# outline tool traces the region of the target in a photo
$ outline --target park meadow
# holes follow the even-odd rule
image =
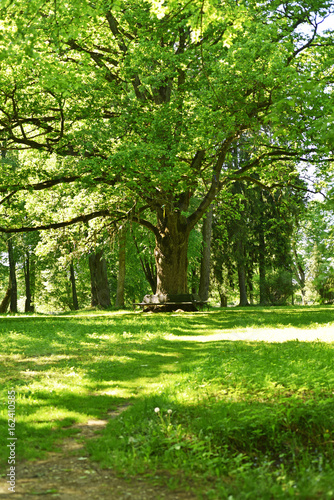
[[[124,408],[106,426],[85,442],[80,455],[128,479],[140,477],[173,490],[187,491],[199,498],[218,499],[334,498],[334,461],[333,448],[334,426],[334,310],[332,306],[217,308],[195,313],[149,313],[122,311],[85,311],[54,315],[5,315],[0,317],[1,350],[0,354],[1,400],[0,426],[1,472],[4,478],[8,466],[6,449],[8,434],[7,394],[14,389],[16,400],[16,462],[40,460],[50,452],[59,452],[62,441],[70,437],[75,440],[78,429],[76,425],[92,419],[102,419],[118,408]]]

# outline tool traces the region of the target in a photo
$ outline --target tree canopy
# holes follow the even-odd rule
[[[158,291],[184,292],[186,288],[187,245],[190,231],[201,218],[221,189],[229,183],[242,180],[271,187],[294,183],[295,175],[292,167],[299,162],[327,165],[333,159],[331,142],[333,65],[332,33],[320,31],[321,23],[333,11],[333,2],[328,0],[309,0],[301,2],[273,2],[203,0],[199,1],[113,0],[53,2],[37,0],[6,0],[1,8],[0,133],[3,154],[19,150],[23,159],[19,169],[3,162],[0,188],[2,211],[0,230],[4,232],[26,231],[41,227],[58,227],[103,216],[115,221],[126,218],[145,226],[155,234],[158,278]],[[37,219],[28,215],[16,225],[8,215],[8,206],[26,198],[25,191],[42,196],[45,190],[52,189],[57,199],[72,192],[74,183],[85,196],[72,208],[70,217],[42,212]],[[233,152],[241,137],[248,153],[243,161],[233,162]]]

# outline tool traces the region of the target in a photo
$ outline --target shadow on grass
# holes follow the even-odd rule
[[[334,321],[334,305],[327,306],[296,306],[274,307],[239,307],[219,309],[211,311],[182,314],[167,313],[159,314],[131,313],[133,312],[90,314],[86,315],[82,312],[76,316],[72,315],[40,316],[0,316],[0,333],[4,328],[11,328],[11,324],[15,324],[21,322],[27,324],[32,323],[34,330],[38,324],[45,325],[55,328],[55,323],[62,324],[76,322],[78,326],[103,325],[109,324],[118,332],[129,324],[135,332],[146,327],[150,329],[155,325],[159,328],[165,325],[167,329],[174,326],[176,330],[182,330],[186,333],[191,332],[192,336],[199,328],[203,335],[203,329],[231,329],[241,327],[263,327],[272,328],[290,326],[297,328],[325,325]],[[174,330],[169,333],[176,333]]]
[[[111,453],[116,441],[120,442],[118,448],[130,449],[121,437],[125,435],[136,436],[138,459],[144,458],[145,450],[140,451],[140,443],[144,448],[148,441],[152,439],[151,455],[163,456],[167,451],[175,457],[167,456],[170,466],[173,462],[185,465],[184,456],[180,458],[177,452],[182,448],[188,453],[195,452],[198,441],[207,441],[206,451],[213,451],[212,455],[223,455],[227,453],[227,459],[240,453],[245,454],[252,459],[259,453],[267,456],[268,460],[279,461],[280,455],[292,463],[297,456],[301,459],[304,452],[315,455],[325,451],[328,458],[334,463],[333,445],[331,440],[333,425],[334,402],[332,398],[312,399],[305,404],[305,400],[291,400],[279,405],[276,398],[263,402],[255,402],[250,407],[248,401],[215,401],[209,398],[193,404],[176,403],[175,398],[163,394],[141,398],[137,405],[127,410],[120,421],[109,422],[99,446],[91,445],[94,459],[94,449],[104,449],[103,465],[112,466],[112,459],[107,455],[108,449]],[[201,459],[205,460],[204,446],[198,446],[198,462],[197,467],[201,469]],[[155,415],[155,409],[159,409],[159,415]],[[112,447],[108,447],[108,440],[112,443]],[[178,446],[173,450],[174,443]],[[171,416],[167,413],[172,410]],[[160,430],[161,435],[157,436]]]
[[[260,324],[264,316],[266,326],[295,322],[294,326],[308,325],[310,320],[319,324],[326,324],[334,319],[334,308],[313,308],[309,310],[263,309],[248,308],[195,314],[175,315],[171,314],[155,315],[136,314],[108,315],[93,317],[8,317],[0,319],[1,361],[0,372],[3,403],[6,399],[6,391],[14,386],[17,393],[17,435],[21,442],[18,446],[18,458],[36,456],[38,450],[49,449],[58,439],[66,434],[68,426],[88,416],[102,418],[111,407],[127,399],[137,400],[150,412],[163,401],[178,408],[179,421],[192,432],[198,432],[200,421],[203,429],[209,429],[204,420],[211,422],[209,426],[221,441],[219,426],[233,421],[235,432],[245,436],[251,432],[261,440],[262,431],[270,422],[274,413],[277,423],[293,400],[309,406],[300,406],[300,418],[306,421],[313,407],[321,410],[320,414],[333,415],[333,409],[327,399],[334,387],[333,346],[319,343],[290,342],[285,344],[268,344],[260,342],[186,342],[178,340],[170,341],[163,337],[167,332],[176,335],[212,333],[217,329]],[[0,447],[5,446],[8,431],[5,404],[0,414]],[[147,425],[146,417],[133,407],[138,425]],[[261,420],[260,416],[267,411],[268,415]],[[248,416],[240,420],[241,413]]]

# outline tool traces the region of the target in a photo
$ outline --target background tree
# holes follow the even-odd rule
[[[222,303],[226,303],[226,296],[229,286],[239,289],[239,305],[247,305],[256,301],[262,305],[285,303],[293,294],[293,262],[294,234],[295,224],[299,221],[305,210],[305,204],[304,195],[307,187],[298,179],[295,179],[296,189],[286,187],[277,189],[270,192],[257,185],[253,186],[238,182],[224,196],[216,205],[214,226],[213,253],[215,279],[219,286]],[[224,199],[228,199],[228,194],[232,202],[225,204]]]
[[[299,234],[299,242],[297,239],[297,246],[298,254],[303,261],[303,265],[305,270],[305,294],[308,300],[316,300],[322,303],[333,303],[334,299],[334,261],[333,257],[334,241],[334,232],[333,213],[332,190],[328,190],[326,201],[314,200],[310,203]]]
[[[200,271],[200,277],[199,290],[198,294],[201,301],[207,301],[209,296],[210,278],[211,271],[210,266],[211,244],[212,231],[213,211],[212,206],[208,211],[203,221],[202,232],[203,243],[202,246],[201,264]]]
[[[119,266],[118,273],[117,288],[116,301],[116,307],[123,308],[125,304],[125,286],[126,264],[126,240],[127,228],[124,226],[120,226],[118,233],[118,244],[119,248],[118,257],[118,268]]]

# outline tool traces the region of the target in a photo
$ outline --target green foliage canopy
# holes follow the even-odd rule
[[[294,3],[208,0],[200,1],[112,0],[54,2],[37,0],[6,0],[1,8],[0,133],[4,149],[34,150],[63,157],[56,173],[42,168],[40,162],[20,175],[16,172],[1,178],[0,190],[4,206],[26,187],[35,192],[61,184],[79,182],[81,186],[91,186],[111,196],[102,196],[96,204],[95,215],[129,216],[156,232],[156,226],[143,215],[148,212],[186,214],[186,223],[193,228],[224,184],[237,180],[250,180],[256,170],[259,183],[289,182],[291,169],[284,166],[286,161],[326,161],[331,158],[328,125],[332,118],[332,59],[331,33],[321,34],[319,28],[321,22],[334,8],[331,0],[308,0]],[[231,160],[231,149],[242,134],[248,137],[249,158],[236,171]],[[194,211],[188,212],[189,200],[200,188],[204,194]],[[10,231],[10,224],[2,223],[2,230]]]

